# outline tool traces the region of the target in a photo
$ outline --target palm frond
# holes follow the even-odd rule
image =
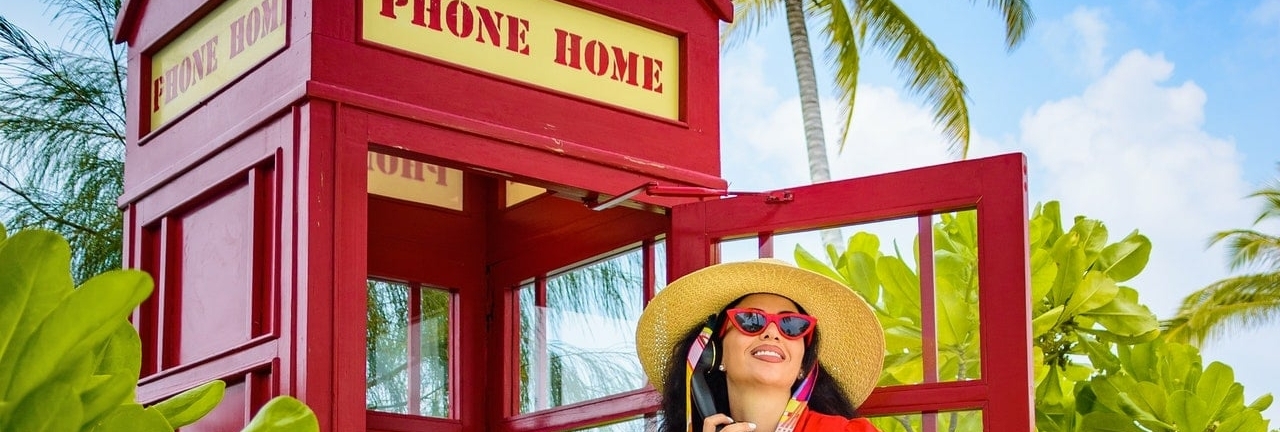
[[[110,31],[120,4],[115,0],[50,0],[55,20],[71,27],[66,33],[69,49],[52,47],[0,16],[0,165],[7,167],[0,192],[0,212],[15,228],[46,227],[66,236],[76,252],[73,265],[77,281],[120,266],[122,219],[115,202],[122,192],[125,128],[125,48],[112,44]]]
[[[961,80],[954,65],[907,15],[892,0],[863,0],[860,7],[855,12],[857,19],[866,23],[871,44],[893,56],[894,66],[907,81],[907,87],[913,94],[922,94],[932,106],[935,124],[940,125],[945,136],[952,142],[951,151],[962,158],[967,155],[970,137],[969,115],[967,105],[967,88]]]
[[[1280,219],[1280,179],[1275,179],[1258,191],[1248,196],[1251,198],[1262,198],[1264,201],[1264,206],[1258,217],[1254,222],[1255,225],[1269,219]]]
[[[821,26],[819,31],[823,39],[827,41],[825,52],[828,62],[835,68],[834,79],[840,102],[841,129],[838,134],[839,151],[843,152],[854,111],[860,64],[859,45],[865,30],[854,21],[853,16],[842,0],[824,0],[816,3],[810,12]]]
[[[1167,339],[1202,344],[1207,340],[1219,338],[1237,329],[1251,329],[1277,322],[1280,318],[1280,271],[1232,277],[1214,283],[1187,296],[1174,317],[1164,323]]]
[[[721,31],[721,44],[723,49],[730,49],[738,46],[754,35],[767,24],[769,19],[781,10],[782,0],[739,0],[734,2],[734,20]]]
[[[1007,50],[1013,50],[1025,39],[1026,33],[1034,21],[1034,15],[1029,4],[1026,0],[988,0],[988,6],[999,9],[1004,17],[1005,25],[1005,41]],[[972,1],[976,4],[977,0]]]
[[[1280,268],[1280,237],[1269,235],[1255,230],[1243,229],[1234,229],[1217,232],[1210,238],[1210,244],[1225,243],[1230,269],[1237,269],[1249,267],[1267,269]]]

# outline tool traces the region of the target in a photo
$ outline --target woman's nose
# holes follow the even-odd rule
[[[781,334],[779,329],[775,323],[771,322],[767,324],[765,329],[761,333],[762,338],[771,338],[775,340],[781,340]]]

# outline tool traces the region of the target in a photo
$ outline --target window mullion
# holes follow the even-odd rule
[[[535,302],[536,310],[535,351],[536,377],[537,381],[534,405],[536,410],[544,410],[550,408],[550,370],[548,346],[547,291],[547,279],[545,275],[541,275],[535,278]]]
[[[407,411],[410,415],[422,415],[421,406],[421,366],[422,362],[421,353],[421,323],[422,319],[421,294],[422,289],[420,284],[414,283],[409,286],[409,303],[407,309],[408,318],[407,345],[408,362],[407,366],[407,388],[408,392]]]

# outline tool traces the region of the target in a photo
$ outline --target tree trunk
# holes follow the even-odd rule
[[[825,139],[814,62],[810,47],[804,12],[803,0],[784,0],[785,9],[799,88],[799,92],[811,183],[827,182],[831,180],[830,171],[825,145]],[[839,229],[825,229],[820,231],[823,245],[839,245],[844,242]]]

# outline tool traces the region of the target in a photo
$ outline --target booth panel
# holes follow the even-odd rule
[[[441,8],[453,7],[476,20],[467,31],[456,29],[472,38],[455,37],[446,26],[444,33],[408,23],[427,2],[363,1],[356,7],[322,7],[325,11],[342,14],[343,20],[328,18],[317,21],[317,35],[309,39],[314,57],[309,94],[388,113],[401,104],[475,122],[486,123],[634,158],[638,165],[649,163],[682,168],[716,177],[719,173],[719,111],[718,104],[719,22],[712,8],[702,1],[662,2],[597,1],[545,2],[534,16],[518,17],[526,28],[519,51],[475,42],[482,30],[507,31],[502,25],[486,28],[481,9],[525,8],[527,2],[503,0],[442,3]],[[604,97],[591,97],[520,75],[520,71],[487,70],[485,66],[404,45],[432,36],[459,44],[458,53],[495,51],[478,59],[504,65],[542,55],[535,65],[559,68],[546,75],[588,92],[634,80],[643,88],[642,67],[635,73],[616,73],[620,59],[629,64],[645,64],[645,48],[626,45],[628,39],[605,28],[600,34],[565,36],[557,48],[557,27],[549,22],[556,12],[543,9],[581,11],[672,40],[678,45],[665,65],[678,111],[675,115],[656,114]],[[383,10],[407,27],[410,34],[389,40],[368,36],[382,24],[365,16],[384,18]],[[610,67],[589,72],[590,60],[571,68],[572,61],[562,58],[574,52],[571,41],[578,41],[578,56],[595,51],[599,65],[607,61]],[[511,55],[510,62],[502,62],[503,54]]]
[[[236,186],[202,206],[177,217],[178,227],[171,259],[177,263],[178,271],[176,291],[180,294],[168,298],[170,309],[176,311],[180,321],[177,334],[170,333],[170,346],[177,345],[176,364],[189,363],[244,343],[253,337],[254,297],[254,252],[256,240],[253,235],[254,200],[252,190],[244,183]]]
[[[222,378],[227,386],[222,401],[208,414],[195,423],[182,428],[182,432],[204,432],[239,431],[250,421],[252,417],[276,392],[272,368],[265,368]]]

